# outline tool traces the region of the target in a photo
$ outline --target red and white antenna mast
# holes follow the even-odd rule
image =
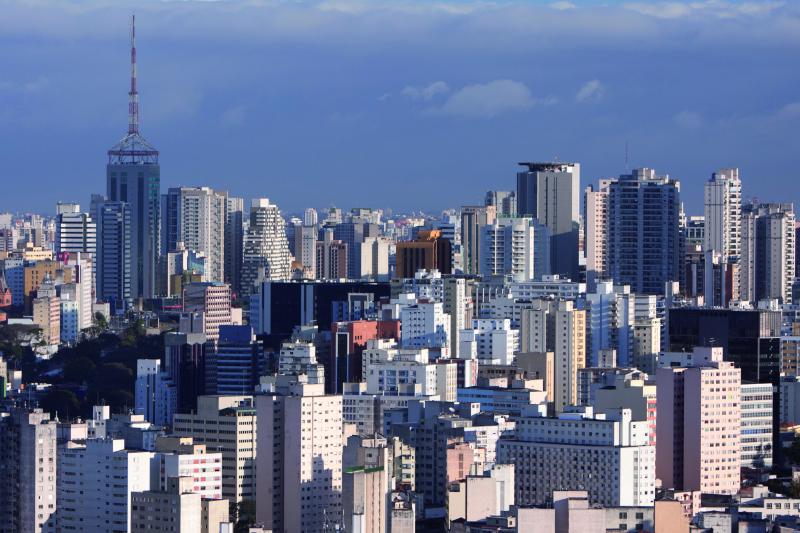
[[[135,32],[135,15],[132,15],[131,22],[131,83],[129,95],[129,123],[128,134],[139,134],[139,120],[138,99],[137,82],[136,59]]]

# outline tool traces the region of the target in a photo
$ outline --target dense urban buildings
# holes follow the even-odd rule
[[[381,208],[394,200],[377,197],[369,205],[314,207],[309,188],[292,176],[254,175],[255,198],[229,196],[229,177],[185,187],[170,175],[162,191],[158,151],[140,135],[135,34],[132,26],[128,134],[108,152],[104,195],[94,194],[84,202],[50,201],[45,213],[0,213],[0,533],[114,532],[248,533],[368,533],[675,532],[800,531],[800,288],[794,182],[788,176],[785,196],[757,199],[759,177],[726,166],[681,195],[681,182],[646,167],[622,169],[618,178],[600,177],[592,162],[520,162],[514,183],[513,162],[477,190],[452,182],[453,197],[436,198],[442,213]],[[472,91],[434,84],[437,93],[402,91],[435,115],[436,96],[457,102]],[[355,190],[332,169],[327,183],[360,202],[364,182]],[[0,96],[15,92],[13,82],[1,82]],[[408,184],[376,172],[397,188]],[[103,187],[100,166],[93,187]],[[422,201],[430,190],[413,190]]]

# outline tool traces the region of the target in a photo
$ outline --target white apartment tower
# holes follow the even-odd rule
[[[69,442],[59,453],[58,493],[59,497],[58,523],[61,531],[90,531],[100,533],[112,533],[131,530],[131,493],[151,490],[155,453],[145,451],[130,451],[125,449],[124,439],[88,439],[84,445]]]
[[[285,229],[285,222],[277,206],[265,198],[257,198],[252,200],[249,225],[244,242],[241,289],[246,294],[252,292],[254,284],[260,280],[286,280],[291,279],[291,259]]]
[[[596,281],[606,279],[609,272],[607,243],[608,233],[608,179],[600,179],[597,191],[591,185],[585,189],[585,200],[584,223],[585,233],[584,240],[587,282],[592,290]]]
[[[740,273],[740,299],[756,303],[764,299],[777,299],[782,303],[791,303],[792,285],[796,273],[795,256],[795,216],[792,203],[770,203],[768,204],[749,204],[744,207],[742,221],[742,255]]]
[[[704,249],[716,251],[728,259],[738,259],[741,253],[742,188],[738,168],[726,168],[714,173],[709,181],[705,185],[704,199],[705,230]]]
[[[169,190],[168,196],[176,195],[168,200],[168,218],[166,231],[169,239],[176,241],[168,243],[169,251],[174,250],[177,242],[183,242],[186,249],[204,253],[206,258],[204,280],[221,282],[225,280],[225,241],[227,193],[216,191],[207,187],[180,187]]]
[[[529,218],[498,218],[493,223],[481,227],[479,258],[480,272],[483,277],[509,275],[517,282],[539,279],[550,271],[549,250],[549,232],[547,227]]]

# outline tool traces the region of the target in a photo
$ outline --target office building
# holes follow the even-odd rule
[[[205,445],[208,451],[219,451],[222,455],[222,497],[232,502],[252,501],[255,499],[256,485],[255,463],[257,438],[257,418],[252,396],[211,396],[198,397],[196,410],[191,413],[175,414],[173,421],[173,434],[180,437],[191,437],[194,442]]]
[[[741,467],[767,469],[773,466],[772,436],[773,432],[773,385],[768,383],[750,383],[742,382],[741,387]]]
[[[550,502],[553,490],[586,490],[591,503],[606,506],[652,506],[655,498],[655,448],[649,441],[647,421],[632,421],[630,409],[609,410],[604,414],[596,414],[591,407],[575,408],[555,418],[546,417],[546,405],[530,406],[524,417],[518,419],[514,438],[501,438],[497,445],[498,463],[515,464],[515,502],[519,506],[544,505]]]
[[[443,238],[441,231],[437,230],[424,230],[419,232],[416,239],[412,241],[401,242],[397,244],[396,259],[396,278],[413,278],[418,270],[437,270],[444,275],[452,273],[451,262],[452,253],[450,240]]]
[[[718,494],[737,494],[740,486],[741,448],[741,371],[731,363],[723,361],[721,347],[708,348],[695,348],[691,366],[682,365],[658,368],[657,373],[657,474],[664,488]]]
[[[224,269],[225,277],[224,281],[229,284],[234,292],[238,294],[241,289],[240,280],[242,265],[244,237],[244,199],[235,197],[227,197],[226,204],[224,234]]]
[[[56,533],[57,511],[62,503],[57,496],[57,477],[62,475],[57,469],[57,422],[50,419],[50,415],[39,410],[15,409],[6,416],[0,416],[0,479],[0,533],[32,532],[37,533]]]
[[[218,342],[209,350],[209,377],[208,390],[220,395],[245,395],[254,393],[259,381],[259,377],[265,373],[265,358],[262,344],[257,341],[252,327],[248,325],[220,325]]]
[[[142,297],[149,298],[155,296],[157,272],[157,261],[161,245],[161,206],[159,152],[142,137],[139,131],[139,110],[136,68],[135,30],[132,21],[131,41],[131,75],[129,97],[129,121],[127,134],[108,151],[108,161],[106,173],[107,196],[108,202],[125,202],[128,206],[130,219],[129,230],[124,245],[130,255],[130,289],[132,297]]]
[[[176,403],[176,409],[180,414],[194,411],[197,406],[197,398],[207,393],[208,388],[207,383],[208,379],[207,370],[208,363],[206,358],[207,346],[205,334],[199,333],[168,332],[164,337],[164,346],[165,352],[164,359],[166,372],[175,387]]]
[[[517,173],[517,188],[516,193],[518,216],[535,218],[550,231],[550,248],[551,272],[578,281],[580,214],[580,166],[576,163],[561,163],[557,162],[543,163],[524,162],[518,164],[525,168]]]
[[[93,217],[93,213],[80,212],[80,206],[76,204],[63,204],[59,203],[57,207],[56,226],[56,233],[54,245],[54,250],[59,256],[65,252],[80,253],[92,259],[91,271],[96,273],[97,249],[97,224]],[[92,294],[94,291],[94,280],[91,276],[87,281]]]
[[[255,283],[260,280],[287,280],[291,278],[291,261],[285,229],[285,224],[278,207],[265,198],[252,199],[249,224],[244,240],[243,257],[241,279],[241,289],[244,295],[253,292]]]
[[[167,427],[171,426],[174,415],[177,409],[177,402],[176,389],[169,376],[162,368],[160,359],[138,359],[137,364],[137,371],[135,385],[135,414],[141,415],[149,422],[158,426]]]
[[[96,299],[108,302],[112,307],[112,312],[123,312],[130,303],[134,295],[133,280],[134,275],[133,270],[134,265],[131,247],[132,237],[132,229],[131,206],[126,202],[101,202],[97,208],[97,250]]]
[[[610,180],[608,186],[608,269],[610,277],[617,284],[630,286],[633,293],[663,295],[667,281],[679,281],[679,268],[682,251],[679,235],[680,183],[666,176],[657,176],[653,169],[641,168],[628,175],[622,175],[617,179]]]
[[[740,298],[755,304],[765,299],[775,299],[782,303],[792,303],[792,285],[796,276],[795,253],[795,217],[792,204],[773,204],[748,204],[744,206],[742,214],[742,253],[740,269]]]

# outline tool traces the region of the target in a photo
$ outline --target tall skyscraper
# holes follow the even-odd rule
[[[151,297],[155,295],[156,285],[157,263],[160,246],[160,177],[159,152],[139,133],[139,115],[136,62],[135,29],[135,19],[132,19],[131,32],[131,75],[129,97],[129,122],[127,134],[108,151],[107,178],[107,199],[112,202],[126,202],[130,207],[130,227],[129,246],[131,257],[131,293],[133,297]]]
[[[102,202],[97,207],[98,234],[97,243],[96,295],[99,300],[104,300],[112,304],[112,309],[124,309],[132,297],[132,291],[131,222],[130,204],[123,202]]]
[[[792,203],[769,203],[767,204],[749,204],[744,207],[742,221],[742,256],[740,274],[740,299],[756,303],[763,299],[776,299],[783,303],[791,303],[793,282],[795,277],[795,235],[795,216]]]
[[[204,276],[205,281],[223,282],[225,275],[225,238],[227,199],[227,193],[213,190],[207,187],[176,187],[168,189],[167,196],[164,233],[167,241],[166,248],[168,252],[176,250],[178,242],[182,242],[186,249],[202,252],[206,258]]]
[[[597,282],[607,278],[609,269],[608,260],[608,186],[609,180],[602,178],[596,191],[591,185],[585,189],[584,223],[585,227],[584,246],[586,262],[586,273],[588,289],[593,290]]]
[[[652,168],[640,168],[609,182],[608,215],[608,270],[615,284],[630,285],[632,293],[663,294],[666,282],[678,280],[680,259],[682,252],[679,235],[680,183],[666,176],[657,176]]]
[[[727,258],[738,259],[741,253],[741,222],[742,206],[741,185],[738,168],[726,168],[714,173],[711,178],[705,185],[705,202],[704,209],[705,229],[704,247],[705,251],[714,250]]]
[[[741,371],[722,359],[722,347],[710,348],[696,348],[694,352],[696,364],[657,369],[657,456],[656,473],[665,488],[719,494],[736,494],[740,487],[740,465]]]
[[[527,169],[517,173],[517,189],[516,194],[518,215],[533,217],[550,230],[551,238],[551,272],[578,281],[578,264],[580,220],[580,166],[576,163],[542,163],[524,162],[519,164]]]
[[[244,199],[235,197],[228,197],[226,202],[225,225],[225,237],[224,268],[225,282],[229,284],[234,292],[237,293],[241,290],[240,283],[242,264],[244,237],[244,228],[243,224],[244,220]]]
[[[291,278],[291,262],[284,221],[277,205],[270,203],[267,198],[252,199],[250,214],[250,222],[244,244],[241,284],[242,293],[248,294],[253,291],[255,282],[262,277],[266,280],[287,280]]]

